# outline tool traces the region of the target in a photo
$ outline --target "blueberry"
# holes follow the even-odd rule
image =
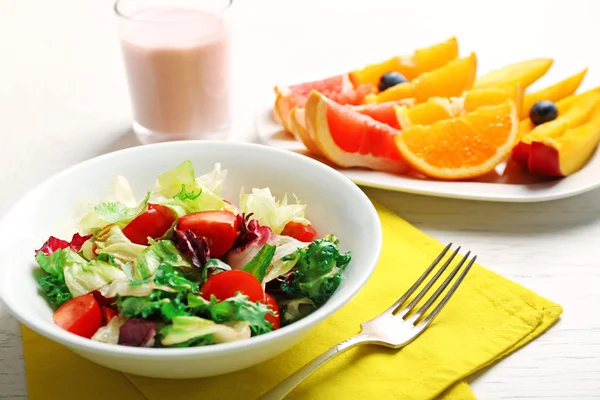
[[[535,126],[539,125],[553,120],[557,118],[558,114],[558,110],[556,105],[552,102],[547,100],[543,100],[534,104],[531,108],[529,113],[530,119]]]
[[[403,75],[397,72],[390,72],[381,76],[378,88],[380,92],[394,86],[408,81]]]

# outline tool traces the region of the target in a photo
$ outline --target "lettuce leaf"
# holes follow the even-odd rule
[[[306,297],[291,299],[283,299],[278,302],[280,309],[282,326],[286,326],[303,318],[315,311],[317,308],[313,301]]]
[[[133,243],[126,237],[120,227],[116,226],[112,226],[107,232],[96,237],[95,243],[99,252],[106,253],[112,256],[117,264],[123,269],[127,263],[132,263],[149,247]]]
[[[181,164],[174,168],[160,175],[152,191],[151,198],[151,202],[160,204],[168,207],[180,217],[187,214],[200,211],[213,210],[219,210],[225,208],[226,204],[220,196],[211,189],[219,190],[222,183],[222,174],[219,166],[211,173],[196,179],[193,165],[188,159]]]
[[[42,252],[46,255],[50,255],[58,249],[62,249],[69,248],[75,252],[79,252],[84,244],[90,239],[92,235],[83,236],[76,232],[72,237],[70,242],[51,236],[47,240],[35,253],[37,256],[37,253]]]
[[[79,221],[79,230],[87,234],[96,233],[111,224],[117,223],[122,228],[135,217],[147,210],[147,207],[150,196],[150,191],[146,196],[138,205],[131,207],[124,203],[117,201],[104,201],[92,207],[90,211]]]
[[[296,252],[296,250],[307,247],[309,243],[298,241],[298,240],[288,236],[277,236],[276,246],[276,250],[271,263],[271,267],[264,278],[263,282],[266,283],[271,281],[282,275],[287,274],[296,264],[300,256],[287,257]]]
[[[162,345],[170,347],[186,347],[206,345],[235,341],[249,337],[247,329],[244,329],[244,324],[229,325],[216,323],[210,320],[194,316],[181,316],[173,318],[173,323],[162,328],[160,332]]]
[[[173,242],[169,240],[161,240],[157,241],[152,241],[151,245],[142,250],[133,262],[133,268],[131,275],[131,280],[142,280],[150,277],[156,272],[160,265],[165,265],[173,267],[182,267],[191,268],[191,263],[183,257],[183,255],[177,248]]]
[[[73,298],[70,291],[65,282],[64,277],[58,277],[54,275],[45,275],[38,280],[38,284],[45,293],[49,303],[54,307],[58,307]]]
[[[187,278],[183,272],[173,266],[166,264],[162,264],[158,269],[154,275],[154,282],[158,285],[170,287],[179,291],[188,290],[194,293],[200,292],[198,284]]]
[[[221,170],[221,164],[216,162],[212,171],[197,178],[196,179],[196,183],[202,187],[217,195],[220,195],[220,191],[225,180],[227,176],[227,170]]]
[[[337,238],[332,235],[326,237],[311,243],[305,248],[299,249],[283,259],[288,260],[296,259],[295,269],[287,281],[282,283],[281,287],[283,291],[294,297],[307,297],[313,301],[317,306],[324,304],[334,292],[340,284],[342,280],[341,275],[344,269],[349,263],[351,259],[350,253],[340,253],[337,246],[338,242]]]
[[[111,344],[118,344],[119,340],[119,333],[121,326],[123,326],[127,320],[127,318],[121,314],[111,319],[108,324],[98,329],[98,331],[92,336],[91,340]]]
[[[86,294],[99,289],[108,284],[116,280],[126,279],[125,273],[117,267],[107,262],[96,259],[89,262],[83,263],[68,263],[64,268],[64,274],[65,282],[73,297],[75,297]]]
[[[147,282],[132,285],[130,279],[123,279],[114,281],[98,290],[106,298],[113,298],[119,296],[123,297],[127,296],[138,297],[148,297],[154,290],[158,290],[175,293],[177,292],[177,290],[167,286],[157,285],[154,281],[150,280]]]
[[[119,312],[129,318],[137,317],[146,318],[153,316],[159,316],[165,321],[169,321],[178,316],[191,315],[185,302],[186,291],[175,293],[168,292],[160,290],[153,290],[149,296],[143,297],[120,297],[116,302]]]
[[[262,283],[267,271],[271,264],[276,248],[277,247],[273,245],[265,244],[249,263],[246,264],[242,269],[242,270],[250,273],[256,277],[258,281]]]
[[[248,214],[252,213],[254,218],[262,225],[268,226],[276,234],[281,234],[286,224],[291,221],[295,221],[305,224],[309,223],[305,216],[305,211],[306,205],[299,204],[298,200],[296,204],[287,204],[287,195],[284,195],[281,201],[276,201],[269,188],[260,189],[254,188],[250,194],[245,194],[242,187],[240,195],[240,206],[241,212]]]
[[[254,335],[258,335],[272,330],[272,325],[265,318],[266,314],[275,314],[265,304],[258,302],[252,302],[248,300],[248,297],[238,292],[235,296],[219,302],[213,295],[210,302],[197,295],[189,294],[187,298],[188,304],[194,314],[211,320],[220,323],[235,321],[247,321],[251,330]]]
[[[59,278],[63,278],[65,265],[74,264],[85,264],[88,262],[76,253],[68,248],[63,249],[58,249],[49,255],[45,255],[42,251],[38,253],[35,258],[40,267],[47,273]]]

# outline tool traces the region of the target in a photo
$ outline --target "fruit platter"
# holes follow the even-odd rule
[[[332,166],[359,184],[387,189],[440,196],[503,201],[540,201],[572,196],[600,186],[600,161],[595,151],[600,141],[600,86],[584,90],[579,90],[588,69],[583,68],[557,82],[551,82],[534,91],[529,88],[550,70],[554,62],[552,58],[536,58],[499,67],[483,74],[477,73],[478,61],[475,51],[461,57],[457,39],[453,37],[440,43],[319,80],[287,85],[276,85],[268,103],[257,112],[256,127],[263,143],[301,153]]]

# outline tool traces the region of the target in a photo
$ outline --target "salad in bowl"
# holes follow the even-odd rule
[[[189,160],[161,174],[142,200],[136,199],[128,181],[122,176],[116,176],[102,201],[84,203],[78,212],[77,230],[68,241],[51,235],[35,252],[35,259],[40,268],[36,277],[40,290],[54,310],[53,321],[62,329],[94,341],[136,347],[175,348],[204,346],[241,340],[267,333],[298,321],[324,305],[342,282],[342,273],[351,260],[351,253],[340,251],[335,234],[317,232],[305,214],[306,206],[297,199],[275,198],[269,188],[240,188],[239,200],[230,202],[219,194],[228,173],[218,164],[205,175],[197,176]]]

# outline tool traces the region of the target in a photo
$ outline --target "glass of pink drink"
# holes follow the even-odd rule
[[[115,7],[134,116],[133,130],[143,143],[191,139],[226,139],[231,123],[230,31],[226,13],[233,0],[117,0]]]

